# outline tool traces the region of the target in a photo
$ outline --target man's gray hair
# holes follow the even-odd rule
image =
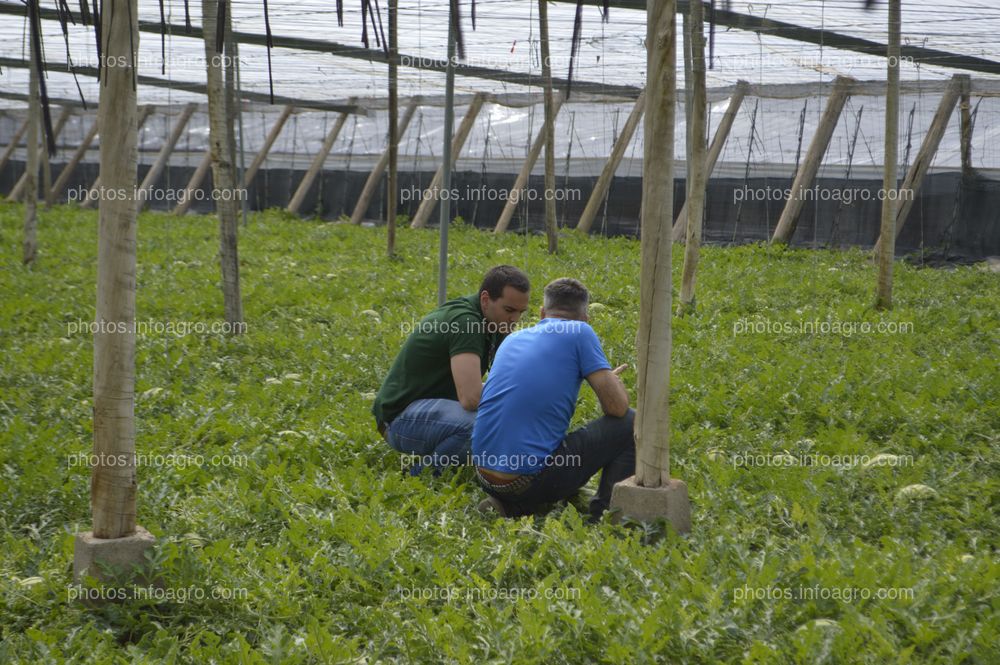
[[[549,312],[555,311],[581,315],[585,314],[589,301],[589,293],[585,286],[578,280],[571,278],[559,278],[549,283],[544,289],[544,308]]]

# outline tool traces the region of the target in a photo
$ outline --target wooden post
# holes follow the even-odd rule
[[[897,203],[895,195],[897,191],[898,145],[898,125],[900,86],[899,62],[901,46],[901,0],[888,0],[888,13],[887,76],[884,145],[884,154],[883,197],[881,209],[881,225],[880,236],[895,238]],[[876,309],[890,309],[892,305],[894,242],[886,242],[880,249],[878,256],[878,272],[875,303]]]
[[[89,208],[99,199],[101,184],[101,177],[98,175],[88,192],[87,196],[81,203],[81,208]],[[154,108],[152,105],[144,105],[138,112],[138,118],[136,122],[136,129],[137,135],[147,119],[152,115]],[[100,118],[100,112],[98,117]]]
[[[293,105],[286,105],[265,139],[263,146],[245,172],[243,183],[244,188],[248,188],[260,167],[262,166],[269,152],[280,133],[289,116],[293,113],[294,109]]]
[[[912,166],[907,172],[899,191],[898,202],[895,225],[895,239],[898,237],[914,204],[916,196],[933,160],[963,87],[967,85],[968,75],[954,75],[944,93]],[[874,251],[879,254],[886,236],[881,232]]]
[[[685,158],[687,171],[685,179],[685,206],[691,195],[691,180],[692,172],[688,163],[691,158],[692,152],[691,140],[692,136],[689,130],[692,116],[693,90],[693,77],[691,63],[692,54],[690,8],[686,11],[682,8],[677,8],[681,13],[682,61],[684,72],[684,111],[685,133]]]
[[[706,184],[714,170],[718,159],[727,140],[736,116],[749,89],[749,83],[739,80],[731,97],[727,108],[714,135],[707,155],[705,172]],[[685,242],[687,230],[687,221],[688,201],[686,200],[674,224],[672,232],[672,238],[674,242]]]
[[[494,233],[501,233],[507,230],[520,198],[520,194],[525,188],[533,168],[547,139],[547,128],[544,124],[539,130],[534,141],[531,146],[524,163],[511,189],[503,210],[494,229]],[[556,97],[553,117],[557,116],[563,104],[564,98],[561,94]]]
[[[398,0],[388,0],[389,58],[388,65],[388,130],[387,163],[389,171],[387,179],[386,205],[387,229],[387,256],[392,259],[395,255],[396,223],[398,204],[398,146],[401,134],[398,121]]]
[[[94,122],[83,139],[68,163],[64,166],[55,182],[50,190],[46,201],[48,205],[52,205],[59,196],[64,187],[66,186],[71,176],[91,145],[98,132],[99,126],[96,116]]]
[[[593,190],[583,213],[577,225],[576,230],[587,234],[607,194],[615,172],[646,108],[646,91],[644,90],[639,96],[627,120],[612,149],[611,154],[602,171]]]
[[[246,180],[245,145],[245,131],[243,117],[243,105],[244,99],[242,94],[241,63],[239,52],[239,41],[233,38],[232,23],[232,11],[228,11],[227,15],[226,28],[226,43],[232,52],[229,63],[233,80],[232,93],[230,101],[235,109],[235,114],[238,133],[238,145],[234,139],[233,144],[234,162],[237,168],[237,181],[241,186],[239,205],[243,226],[247,227],[249,216],[249,206],[247,186],[243,184]]]
[[[699,257],[706,188],[706,151],[705,140],[707,129],[707,104],[703,15],[703,4],[699,1],[689,3],[690,21],[689,33],[692,82],[690,113],[687,124],[688,156],[688,198],[685,204],[690,210],[691,220],[687,223],[685,251],[678,314],[683,315],[695,309],[695,278]]]
[[[137,156],[136,99],[133,68],[102,66],[99,107],[101,172],[104,187],[129,193],[124,197],[102,197],[100,201],[96,321],[109,329],[99,328],[94,336],[94,451],[97,462],[92,469],[91,492],[94,537],[102,539],[114,539],[132,535],[136,530],[136,492],[134,399],[135,371],[136,229],[137,201],[130,195],[135,191]],[[106,0],[102,17],[102,41],[107,62],[136,62],[130,44],[138,50],[137,0]]]
[[[185,106],[175,124],[166,142],[162,147],[154,163],[143,180],[137,193],[138,199],[138,211],[143,210],[149,202],[149,198],[157,181],[168,164],[169,158],[183,133],[190,118],[198,106],[192,102]]]
[[[237,75],[238,45],[232,34],[232,0],[217,0],[226,5],[225,18],[223,26],[224,36],[222,59],[225,118],[225,142],[229,153],[227,160],[230,172],[230,181],[220,184],[220,189],[228,189],[230,193],[235,193],[239,184],[243,183],[237,149],[236,130],[240,126],[240,137],[242,141],[242,110],[240,106],[242,100],[236,95]],[[233,224],[233,257],[237,251],[237,226]],[[233,207],[241,212],[243,195]],[[242,302],[240,304],[240,321],[242,321]],[[248,219],[244,216],[243,221],[245,226]]]
[[[147,585],[155,581],[147,556],[156,539],[136,523],[137,482],[135,445],[136,285],[136,181],[137,147],[135,81],[139,43],[138,20],[138,0],[103,0],[101,18],[102,63],[98,120],[100,127],[100,172],[108,189],[125,195],[101,197],[99,214],[96,301],[93,364],[93,458],[90,483],[93,531],[75,534],[72,577],[77,585],[91,577],[122,588],[132,580]]]
[[[645,488],[658,488],[670,485],[669,416],[669,387],[671,344],[671,230],[673,217],[676,63],[676,0],[647,3],[647,84],[644,101],[647,115],[644,127],[643,189],[641,237],[640,317],[637,342],[637,404],[635,426],[637,462],[634,484]]]
[[[783,209],[771,241],[773,243],[788,243],[794,233],[804,202],[804,192],[812,186],[848,96],[853,79],[848,77],[838,76],[806,155],[794,179],[791,189],[791,194]]]
[[[52,187],[52,178],[50,158],[47,148],[41,151],[42,163],[42,190],[43,198],[47,203]],[[71,110],[68,106],[64,106],[53,132],[53,145],[57,141],[71,114]]]
[[[41,134],[38,143],[40,147],[37,157],[40,161],[41,174],[45,180],[49,180],[50,176],[46,179],[46,173],[50,173],[47,148],[47,143],[45,138],[44,129],[40,126],[39,130]],[[21,201],[26,191],[26,180],[28,176],[28,170],[25,171],[15,184],[10,193],[9,198],[12,200]],[[53,130],[53,140],[57,139],[68,120],[70,113],[69,107],[63,107],[61,114]],[[45,186],[42,191],[46,194],[52,186]],[[37,188],[37,174],[36,176],[36,190]],[[46,181],[44,185],[50,185]]]
[[[20,190],[25,190],[23,220],[22,260],[25,265],[33,262],[37,253],[37,180],[39,168],[39,135],[43,133],[39,89],[40,74],[35,56],[35,49],[38,32],[33,11],[38,9],[29,4],[28,16],[32,24],[29,37],[31,46],[29,82],[29,121],[27,139],[26,169],[9,195],[12,200],[20,199]],[[38,0],[29,0],[30,3]]]
[[[360,224],[363,220],[365,214],[377,189],[382,176],[387,168],[390,159],[391,143],[391,136],[386,148],[379,160],[375,165],[369,175],[360,196],[352,213],[351,224]],[[409,103],[396,129],[395,139],[398,149],[398,141],[405,132],[419,104],[418,99],[414,98]]]
[[[208,103],[209,137],[213,174],[214,207],[219,220],[220,266],[225,318],[233,335],[243,333],[243,311],[240,287],[238,249],[238,194],[235,167],[235,138],[231,103],[226,96],[223,61],[227,57],[232,58],[232,51],[226,45],[233,41],[228,24],[218,25],[219,1],[231,7],[229,0],[202,0],[202,23],[204,27],[204,48],[206,63],[206,84]],[[217,49],[217,33],[221,27],[224,38],[222,52]]]
[[[100,174],[98,174],[86,195],[80,203],[80,208],[89,208],[97,202],[99,198],[101,183],[101,179]]]
[[[475,93],[468,110],[452,140],[450,157],[452,165],[456,163],[466,140],[483,105],[486,97],[484,93]],[[425,191],[418,209],[411,222],[411,228],[423,228],[436,207],[439,196],[439,190],[443,177],[443,167],[439,167],[434,176],[430,185]]]
[[[10,142],[0,157],[0,172],[5,167],[24,135],[27,131],[29,122],[27,118],[16,131],[12,137]]]
[[[671,242],[669,230],[672,225],[674,169],[676,64],[676,4],[674,0],[662,0],[647,4],[647,85],[643,102],[648,113],[644,126],[643,197],[641,228],[641,257],[640,316],[638,339],[636,440],[637,448],[636,483],[641,486],[658,487],[670,481],[669,434],[669,384],[671,345]]]
[[[961,143],[961,154],[962,172],[964,177],[971,177],[973,171],[971,153],[971,142],[973,129],[972,122],[970,93],[967,86],[961,94],[960,101]]]
[[[179,216],[186,214],[194,200],[195,194],[200,188],[203,181],[212,164],[212,158],[211,147],[205,151],[199,164],[193,173],[182,195],[182,198],[174,208],[172,214]]]
[[[538,0],[543,87],[544,91],[544,120],[543,129],[545,137],[544,187],[545,191],[545,227],[548,244],[548,253],[553,254],[558,250],[558,233],[554,195],[555,185],[555,150],[554,127],[556,113],[553,95],[547,9],[548,0]]]
[[[322,168],[328,155],[348,116],[347,112],[341,112],[333,127],[328,133],[320,150],[315,157],[310,167],[303,178],[287,207],[286,211],[293,214],[297,214],[308,192],[316,177]]]

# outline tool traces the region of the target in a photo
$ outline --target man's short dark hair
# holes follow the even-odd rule
[[[519,269],[509,265],[499,265],[490,269],[486,274],[478,292],[487,291],[490,299],[495,300],[501,297],[505,287],[510,286],[524,293],[528,293],[530,289],[530,283],[526,274]]]
[[[581,282],[572,278],[559,278],[549,283],[544,290],[544,308],[548,311],[554,311],[579,314],[585,313],[589,300],[589,292]]]

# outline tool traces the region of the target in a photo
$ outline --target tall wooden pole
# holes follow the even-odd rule
[[[39,161],[39,148],[42,112],[39,97],[39,76],[38,65],[35,58],[35,46],[36,30],[33,26],[30,31],[31,47],[29,83],[29,112],[27,139],[26,171],[19,182],[23,182],[24,199],[22,257],[23,264],[30,264],[35,260],[37,253],[37,208]],[[32,14],[29,10],[30,21],[34,21]]]
[[[555,150],[554,125],[556,112],[553,94],[548,26],[547,6],[548,0],[538,0],[544,100],[545,164],[544,175],[545,197],[545,225],[549,254],[556,253],[558,249],[558,234],[554,194],[555,186]]]
[[[68,184],[70,178],[88,150],[98,132],[99,123],[96,118],[68,163],[64,166],[48,194],[46,201],[48,205],[53,205],[65,186]]]
[[[346,121],[348,116],[347,112],[341,112],[334,125],[329,131],[319,151],[312,162],[286,208],[286,212],[293,214],[298,214],[313,183],[323,168],[325,161]]]
[[[771,241],[773,243],[788,243],[795,231],[805,199],[805,190],[811,188],[840,116],[849,94],[853,79],[838,76],[806,155],[796,175],[791,188],[791,194],[783,209]]]
[[[41,148],[37,155],[39,162],[39,168],[36,172],[35,181],[37,187],[39,173],[42,178],[42,190],[43,196],[47,201],[48,193],[52,189],[51,180],[51,173],[44,129],[39,125],[41,136],[38,143]],[[29,172],[27,168],[10,191],[9,198],[13,200],[21,200],[25,192],[26,181]],[[68,107],[63,108],[53,130],[53,141],[57,140],[68,120],[71,113]],[[42,122],[41,115],[38,123]],[[42,111],[39,106],[39,114]]]
[[[44,141],[42,142],[46,149],[41,150],[40,154],[42,171],[42,198],[46,203],[46,207],[48,207],[48,201],[52,186],[52,173],[49,153]],[[53,146],[55,146],[59,136],[72,114],[70,107],[64,105],[53,131]]]
[[[641,209],[641,260],[639,328],[637,338],[637,403],[634,425],[636,452],[636,473],[614,485],[610,506],[613,519],[628,518],[642,522],[664,519],[680,534],[691,530],[690,503],[685,482],[670,477],[670,453],[669,382],[671,350],[671,229],[673,218],[673,174],[676,71],[676,0],[650,0],[646,3],[647,13],[646,50],[647,54],[646,120],[644,124],[643,191]]]
[[[136,60],[139,41],[137,0],[105,0],[102,15],[102,52],[107,62],[128,62],[130,66],[102,66],[98,118],[100,125],[100,176],[105,191],[126,192],[126,196],[104,196],[100,198],[96,322],[99,326],[94,336],[94,450],[96,462],[92,469],[91,490],[94,537],[102,539],[114,539],[132,535],[136,530],[136,492],[134,398],[135,374],[136,229],[137,204],[132,195],[136,186],[137,150],[136,112]]]
[[[671,231],[673,214],[676,64],[676,0],[651,0],[647,5],[647,85],[645,93],[646,118],[644,124],[643,185],[641,236],[640,318],[637,345],[637,412],[635,424],[637,455],[636,484],[645,487],[660,487],[670,481],[669,424],[669,384],[671,349]]]
[[[548,122],[539,131],[529,150],[525,160],[506,201],[502,212],[494,229],[494,233],[501,233],[507,230],[520,199],[521,194],[528,182],[532,170],[541,152],[543,145],[547,143],[548,129]],[[564,99],[563,95],[557,95],[555,102],[554,116],[558,114],[562,106]]]
[[[172,214],[179,216],[185,215],[193,203],[197,191],[199,191],[201,184],[212,165],[212,158],[211,147],[203,153],[202,159],[196,168],[188,182],[177,205],[173,209]]]
[[[361,224],[367,211],[390,162],[392,137],[387,136],[387,144],[385,150],[370,172],[352,213],[351,224]],[[398,154],[398,143],[408,127],[413,116],[418,106],[418,98],[413,98],[407,106],[402,116],[395,125],[396,129],[394,138]],[[388,208],[388,188],[385,194]],[[387,209],[387,224],[389,218]]]
[[[682,57],[684,72],[684,112],[685,134],[685,161],[689,162],[692,155],[691,141],[692,137],[690,126],[692,115],[693,91],[693,76],[691,62],[692,54],[690,9],[685,13],[681,13],[682,49]],[[692,172],[689,165],[687,165],[687,174],[685,180],[685,206],[690,196]]]
[[[446,158],[433,177],[431,183],[427,188],[419,206],[411,221],[411,228],[423,228],[429,219],[440,197],[443,211],[445,203],[449,204],[447,211],[450,217],[450,175],[452,166],[457,160],[479,113],[485,101],[485,94],[476,92],[460,125],[450,142],[451,150],[444,149]],[[446,120],[449,113],[446,108]],[[445,175],[449,177],[446,181]]]
[[[183,109],[175,123],[167,140],[163,145],[156,159],[145,176],[138,190],[139,196],[138,207],[141,212],[148,204],[155,186],[169,162],[170,157],[196,108],[196,104],[190,102]]]
[[[244,188],[248,188],[253,180],[257,172],[262,165],[281,131],[288,118],[294,110],[294,106],[286,105],[266,137],[263,145],[247,169],[244,174],[243,184]]]
[[[706,185],[714,170],[716,164],[730,132],[737,114],[749,88],[749,83],[741,80],[737,84],[730,99],[729,104],[717,128],[707,154],[705,172]],[[674,242],[685,242],[687,230],[687,223],[688,201],[686,200],[674,224],[672,235]]]
[[[614,144],[610,155],[592,191],[587,204],[576,227],[577,232],[588,233],[597,214],[606,197],[615,172],[622,159],[642,116],[648,109],[648,90],[644,90],[639,96],[622,130]],[[673,124],[671,120],[671,131],[673,131]],[[672,108],[670,113],[675,114]]]
[[[244,132],[242,106],[243,102],[242,94],[238,94],[240,87],[240,72],[239,43],[232,35],[232,6],[226,14],[225,31],[225,50],[227,57],[225,73],[226,79],[227,124],[230,128],[231,146],[231,161],[236,175],[235,182],[243,184],[245,181],[246,169],[244,147]],[[238,203],[244,227],[248,224],[248,199],[244,184],[241,189]],[[238,143],[233,133],[234,129],[238,129]]]
[[[968,177],[972,175],[973,170],[971,152],[971,143],[973,127],[971,111],[971,100],[968,86],[966,86],[961,95],[960,100],[960,107],[961,156],[962,172],[964,177]]]
[[[968,75],[954,75],[943,95],[916,157],[899,188],[896,205],[894,236],[888,236],[880,232],[880,236],[875,246],[875,253],[881,255],[883,245],[889,237],[898,238],[914,204],[915,198],[935,156],[963,87],[968,83]]]
[[[888,0],[889,28],[887,55],[887,83],[885,121],[883,197],[881,215],[881,237],[889,240],[882,243],[878,261],[879,266],[875,305],[879,309],[890,309],[892,305],[893,268],[896,226],[897,203],[895,194],[897,187],[898,117],[899,111],[899,67],[901,32],[901,0]]]
[[[0,157],[0,172],[5,167],[15,150],[27,131],[30,120],[30,116],[22,123],[11,138],[10,142]]]
[[[228,112],[224,80],[223,64],[225,48],[221,54],[217,49],[218,3],[230,0],[202,0],[204,40],[207,69],[208,108],[215,203],[220,225],[220,256],[225,318],[234,332],[242,332],[243,314],[240,286],[237,242],[238,192],[233,158],[235,154],[235,140],[232,114]]]
[[[687,224],[685,251],[678,313],[682,315],[695,309],[695,277],[699,258],[706,189],[706,165],[707,102],[705,60],[705,43],[703,25],[703,4],[699,1],[689,3],[690,70],[692,75],[692,94],[687,125],[688,165],[688,188],[686,205],[690,219]]]
[[[387,254],[390,258],[395,256],[396,220],[398,204],[398,146],[401,134],[407,127],[399,127],[398,109],[398,0],[388,0],[389,48],[388,74],[389,78],[388,93],[389,98],[388,121],[387,161],[388,171],[386,198]],[[416,101],[412,100],[406,112],[404,123],[408,124],[416,107]],[[353,217],[360,217],[357,208],[361,208],[360,200]]]

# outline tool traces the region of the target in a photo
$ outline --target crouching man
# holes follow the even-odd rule
[[[634,411],[629,408],[627,392],[618,375],[625,365],[612,371],[596,334],[588,322],[589,293],[576,279],[560,278],[546,285],[540,323],[510,335],[498,351],[483,392],[472,436],[473,461],[477,468],[477,480],[490,497],[480,504],[480,510],[492,510],[508,518],[535,512],[540,506],[571,497],[601,470],[600,485],[588,508],[596,520],[609,506],[614,484],[632,475],[636,469],[633,429]],[[594,390],[605,415],[572,432],[567,432],[584,378]]]
[[[376,396],[372,410],[379,431],[393,449],[417,459],[411,469],[417,473],[422,466],[442,467],[465,464],[470,457],[470,437],[483,386],[482,378],[490,366],[498,346],[528,307],[530,282],[523,272],[513,266],[501,265],[493,268],[486,274],[477,294],[451,300],[431,312],[418,322],[402,346]]]

